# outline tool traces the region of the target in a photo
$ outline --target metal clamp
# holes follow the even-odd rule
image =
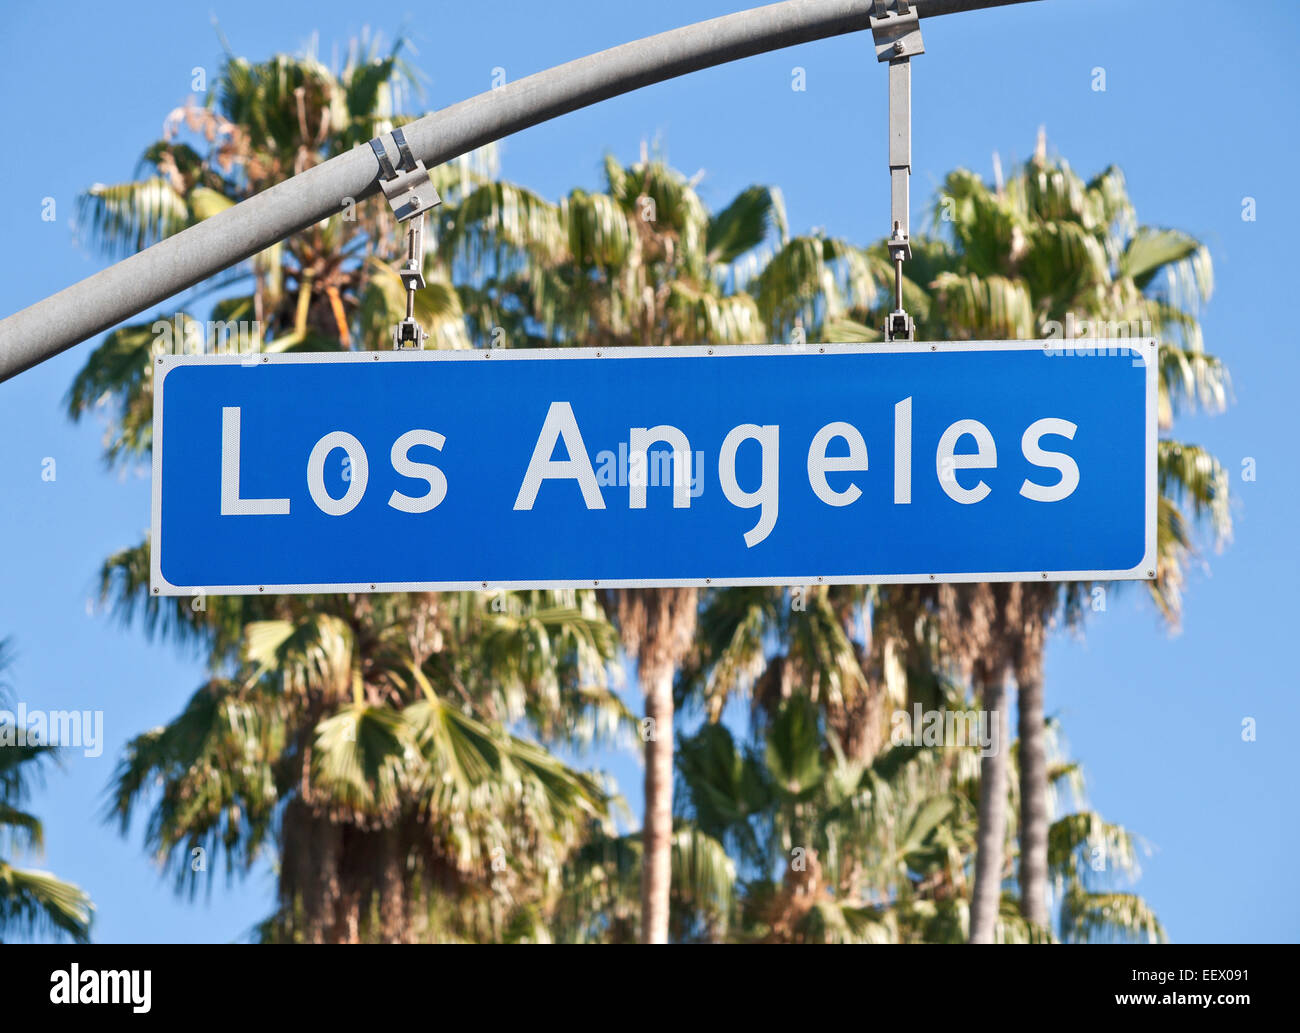
[[[919,16],[908,0],[874,0],[873,12],[869,19],[878,62],[889,62],[889,143],[888,150],[891,187],[891,233],[886,243],[895,271],[895,308],[889,315],[884,330],[886,341],[913,341],[915,329],[914,321],[903,308],[903,262],[912,258],[910,243],[911,98],[910,58],[924,52]]]
[[[869,17],[869,23],[873,36],[878,62],[891,61],[924,53],[919,17],[916,11],[910,7],[909,0],[874,0],[873,12]]]
[[[368,141],[380,165],[380,185],[399,221],[406,221],[441,204],[441,199],[431,181],[426,166],[413,155],[401,129],[397,128],[389,134],[399,157],[397,167],[391,161],[383,137]]]
[[[427,286],[423,274],[424,245],[423,234],[423,215],[442,203],[423,163],[414,157],[402,131],[399,127],[389,134],[398,155],[398,163],[395,168],[383,138],[371,139],[370,144],[380,165],[380,185],[399,222],[410,222],[407,233],[407,258],[397,272],[406,290],[406,316],[393,328],[394,349],[422,349],[428,335],[414,318],[415,291]]]

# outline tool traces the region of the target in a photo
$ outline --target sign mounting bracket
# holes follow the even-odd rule
[[[891,232],[887,244],[895,275],[894,310],[889,314],[884,329],[886,342],[909,342],[915,339],[915,322],[905,310],[903,300],[903,262],[912,258],[910,242],[909,187],[911,168],[911,83],[910,58],[924,53],[919,17],[909,0],[874,0],[873,12],[869,20],[878,62],[888,62],[889,132],[888,159],[891,183]]]
[[[408,222],[406,259],[398,272],[406,291],[406,316],[394,327],[393,340],[395,349],[421,350],[428,335],[414,318],[415,291],[426,286],[423,274],[424,243],[423,228],[424,214],[442,203],[423,162],[415,158],[400,128],[396,128],[386,137],[372,139],[369,143],[379,163],[381,188],[399,222]],[[389,155],[389,140],[398,157],[396,167]]]

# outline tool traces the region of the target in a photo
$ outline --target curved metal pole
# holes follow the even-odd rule
[[[364,145],[311,168],[0,321],[0,382],[141,312],[378,191],[377,157]],[[415,156],[431,168],[485,144],[569,112],[654,83],[765,52],[867,29],[874,0],[788,0],[652,36],[563,64],[429,114],[403,127]],[[1034,0],[910,0],[922,18]]]

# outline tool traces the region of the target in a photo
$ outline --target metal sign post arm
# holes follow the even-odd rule
[[[0,321],[0,382],[164,300],[375,193],[374,157],[363,147],[336,156],[243,201]],[[858,0],[789,0],[662,33],[537,73],[427,115],[403,127],[412,152],[431,165],[440,164],[491,141],[635,89],[742,58],[868,28],[873,8]],[[1039,0],[910,0],[909,9],[924,18],[1032,2]]]

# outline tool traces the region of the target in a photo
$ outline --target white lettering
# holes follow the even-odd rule
[[[354,436],[344,431],[333,431],[322,437],[313,448],[307,464],[307,478],[309,491],[313,500],[319,509],[328,515],[337,516],[345,515],[353,510],[363,497],[368,481],[368,461],[364,448]],[[350,464],[351,477],[344,495],[336,500],[329,495],[324,483],[324,462],[331,452],[339,448],[343,449]]]
[[[912,460],[912,396],[895,404],[894,498],[895,504],[911,504]]]
[[[827,472],[868,471],[868,455],[866,446],[861,434],[854,426],[846,422],[833,422],[821,428],[814,437],[809,450],[807,465],[810,485],[817,496],[822,502],[835,507],[843,507],[851,504],[861,496],[861,489],[852,481],[844,491],[837,492],[831,488],[826,478]],[[843,438],[849,446],[849,456],[826,456],[827,445],[835,438]]]
[[[680,429],[667,425],[659,425],[652,428],[631,428],[630,433],[630,461],[634,469],[644,469],[650,444],[657,442],[665,443],[672,447],[673,489],[673,508],[689,508],[690,504],[692,478],[690,471],[692,455],[688,438]],[[647,502],[647,478],[632,478],[629,488],[629,508],[634,509],[645,509]],[[656,483],[662,483],[659,478],[655,478]]]
[[[412,461],[407,454],[413,446],[428,446],[440,451],[445,443],[445,436],[432,430],[416,429],[402,434],[393,444],[390,457],[394,469],[399,475],[414,479],[422,479],[428,482],[429,488],[425,495],[418,497],[408,496],[397,491],[393,491],[388,501],[389,506],[400,511],[413,514],[427,512],[437,507],[446,498],[448,487],[445,474],[434,464]]]
[[[779,425],[761,426],[746,424],[734,427],[723,442],[719,463],[719,475],[723,494],[730,503],[742,509],[749,509],[761,506],[759,522],[743,536],[748,547],[752,547],[765,539],[774,527],[778,516]],[[761,481],[757,490],[750,492],[739,488],[735,471],[736,454],[741,443],[751,439],[757,441],[761,448]]]
[[[549,479],[573,479],[577,481],[588,510],[606,508],[570,402],[553,402],[550,406],[514,506],[514,510],[531,510],[543,481]],[[552,456],[558,439],[563,441],[570,458],[566,460],[555,460]]]
[[[974,504],[987,497],[991,490],[982,479],[972,489],[963,488],[957,480],[956,471],[962,469],[987,469],[995,467],[997,460],[995,443],[988,429],[981,422],[971,419],[964,419],[951,424],[941,437],[936,455],[936,468],[941,486],[947,495],[960,504]],[[955,454],[955,448],[960,438],[968,434],[975,439],[977,450],[976,454]]]
[[[241,412],[240,407],[222,407],[222,438],[220,515],[287,515],[290,511],[290,500],[286,498],[244,499],[240,495]]]
[[[1019,490],[1021,495],[1034,501],[1043,502],[1055,502],[1065,500],[1077,487],[1081,478],[1078,467],[1073,457],[1063,453],[1044,450],[1039,443],[1043,435],[1058,435],[1071,441],[1077,428],[1074,423],[1059,418],[1045,418],[1036,421],[1027,428],[1022,437],[1022,450],[1026,459],[1035,466],[1058,469],[1062,475],[1059,482],[1052,486],[1039,485],[1026,479]]]

